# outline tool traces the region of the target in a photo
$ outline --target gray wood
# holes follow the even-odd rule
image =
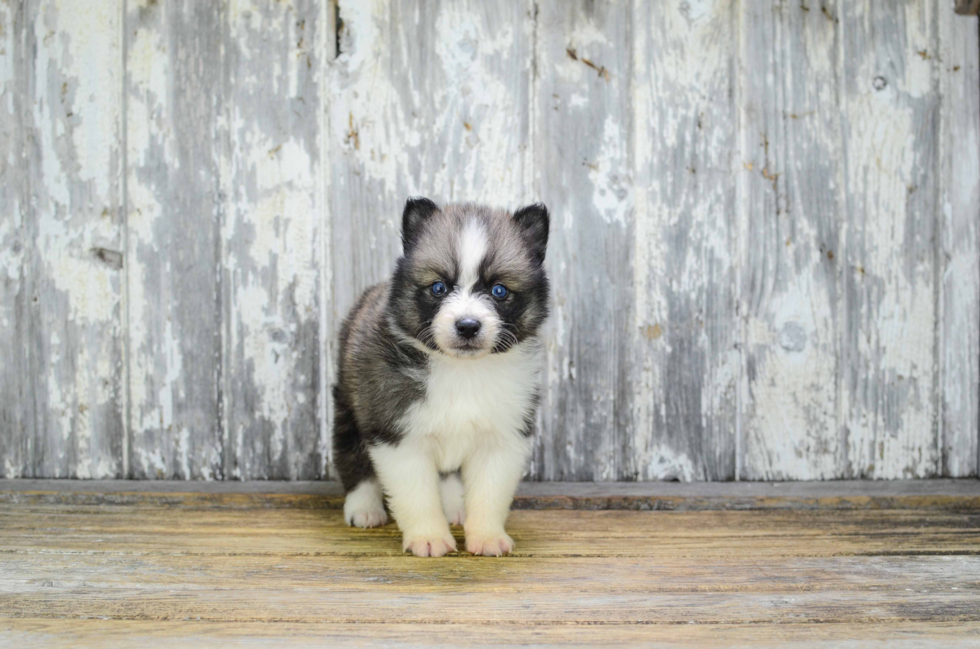
[[[399,234],[402,209],[408,195],[426,195],[439,202],[471,200],[517,208],[518,203],[536,200],[527,190],[525,159],[529,138],[529,92],[533,36],[531,7],[516,3],[451,2],[422,4],[408,1],[372,6],[359,2],[340,2],[340,53],[330,72],[328,151],[330,161],[328,199],[330,252],[324,271],[330,297],[324,342],[329,363],[327,384],[333,383],[336,339],[343,319],[364,288],[389,277],[401,248]]]
[[[121,72],[121,26],[116,4],[108,1],[57,7],[45,2],[25,2],[6,10],[13,29],[2,47],[9,47],[10,64],[3,103],[16,111],[9,142],[8,163],[15,165],[3,218],[14,232],[9,269],[20,258],[19,287],[4,290],[4,317],[11,325],[3,346],[14,346],[1,400],[14,397],[13,407],[5,406],[13,432],[2,435],[22,450],[2,460],[4,475],[98,478],[122,475],[123,438],[121,374],[122,348],[121,306],[122,196],[119,179],[122,159],[120,78]]]
[[[322,210],[319,178],[322,167],[320,151],[321,98],[318,77],[323,69],[322,47],[334,37],[324,38],[320,2],[290,3],[249,2],[236,4],[227,14],[223,31],[222,160],[221,195],[225,202],[222,227],[222,409],[225,429],[223,473],[230,479],[312,479],[324,476],[325,462],[320,416],[320,262]]]
[[[741,479],[798,479],[840,478],[844,456],[838,424],[838,336],[840,315],[839,282],[841,264],[840,235],[844,202],[840,189],[844,176],[840,125],[838,53],[840,28],[837,3],[778,3],[760,0],[742,3],[739,98],[740,142],[736,171],[740,179],[739,231],[742,237],[741,300],[744,349],[744,401],[742,405]]]
[[[553,311],[548,325],[549,337],[536,460],[541,467],[539,478],[559,480],[604,480],[635,479],[640,472],[634,461],[632,404],[634,344],[637,333],[633,315],[634,285],[633,259],[634,203],[632,172],[633,132],[630,95],[632,71],[630,5],[626,3],[544,2],[537,6],[533,139],[533,161],[536,193],[551,209],[552,223],[547,262],[553,285]]]
[[[639,482],[591,482],[525,481],[520,484],[519,493],[528,496],[568,496],[573,497],[640,496],[689,497],[695,498],[728,496],[732,498],[755,497],[832,498],[932,496],[965,497],[980,497],[980,481],[972,479],[941,479],[876,481],[864,480],[804,481],[773,482],[769,481],[742,482],[738,483],[657,481]],[[171,481],[24,479],[0,479],[0,493],[114,493],[269,494],[337,495],[343,493],[339,481]]]
[[[977,421],[980,416],[980,267],[980,70],[977,62],[978,28],[976,19],[964,19],[943,11],[940,16],[940,41],[943,46],[940,66],[942,113],[941,134],[941,190],[939,210],[942,227],[941,249],[938,258],[941,270],[939,328],[940,343],[939,354],[941,408],[942,474],[953,477],[977,475],[980,449]]]
[[[28,281],[24,271],[33,250],[26,238],[26,223],[30,216],[30,187],[27,182],[25,140],[25,117],[26,56],[24,38],[25,8],[23,4],[0,3],[0,359],[4,359],[0,365],[0,477],[13,478],[32,474],[30,464],[34,430],[33,387],[27,345],[28,310],[31,306]]]
[[[847,212],[842,236],[843,320],[841,327],[842,423],[847,450],[844,474],[850,477],[901,478],[934,476],[940,473],[937,409],[936,342],[936,227],[941,210],[938,201],[938,133],[939,119],[937,25],[934,4],[913,1],[883,3],[868,1],[841,3],[839,19],[844,23],[842,92],[844,155],[847,173],[842,180]]]
[[[128,356],[130,449],[129,478],[215,479],[224,477],[222,428],[219,420],[222,387],[221,246],[220,227],[223,216],[219,130],[224,103],[222,41],[224,4],[179,1],[126,4],[127,55],[126,106],[128,229]]]
[[[629,328],[635,347],[629,358],[615,360],[633,366],[634,429],[633,452],[637,479],[729,480],[735,477],[739,365],[737,314],[735,201],[737,175],[731,172],[737,139],[735,94],[736,82],[736,3],[720,2],[709,11],[695,12],[687,2],[636,3],[632,23],[634,70],[632,93],[635,125],[635,283],[635,318]]]
[[[905,481],[747,482],[735,483],[621,482],[525,482],[520,485],[513,507],[517,510],[567,509],[572,510],[693,511],[791,510],[822,511],[871,510],[904,510],[975,513],[980,505],[980,481],[940,479]],[[143,481],[99,480],[91,481],[18,479],[0,481],[0,503],[27,505],[152,505],[164,507],[187,506],[197,509],[293,508],[304,509],[338,509],[343,507],[343,489],[339,483],[331,481],[295,481],[285,482],[255,481]]]
[[[832,2],[442,2],[338,3],[323,2],[31,2],[0,4],[0,477],[330,478],[330,386],[340,322],[363,289],[389,275],[399,251],[399,214],[408,195],[516,206],[541,199],[554,215],[548,265],[555,287],[537,441],[529,478],[571,480],[900,478],[977,475],[980,447],[980,83],[977,18],[957,16],[943,0]]]

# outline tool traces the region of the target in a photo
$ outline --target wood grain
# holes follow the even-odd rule
[[[536,463],[542,467],[537,476],[551,480],[617,480],[638,478],[633,447],[632,387],[635,331],[633,316],[633,266],[634,200],[631,167],[633,155],[630,92],[632,69],[630,4],[623,2],[543,2],[536,7],[533,160],[536,192],[552,212],[547,264],[552,283],[552,314],[547,326],[548,338]]]
[[[233,479],[313,479],[324,476],[325,462],[320,406],[320,262],[322,211],[319,179],[322,167],[320,133],[322,109],[319,79],[324,63],[320,50],[327,38],[318,2],[271,3],[247,2],[230,5],[223,34],[223,124],[219,130],[223,140],[221,192],[226,201],[222,226],[222,412],[225,431],[223,473]]]
[[[740,176],[742,284],[745,400],[742,407],[743,455],[740,479],[779,479],[789,476],[823,479],[841,477],[844,456],[838,424],[839,326],[840,225],[843,219],[843,198],[839,189],[844,176],[840,122],[838,53],[840,28],[835,3],[776,3],[763,1],[744,3],[740,39]]]
[[[4,359],[0,372],[0,476],[8,478],[31,475],[32,443],[35,429],[34,393],[28,348],[24,343],[28,337],[28,318],[31,301],[29,296],[31,275],[25,271],[32,249],[26,237],[27,222],[30,218],[30,188],[24,163],[26,159],[25,137],[26,97],[22,89],[25,85],[26,59],[24,36],[25,7],[23,3],[15,4],[5,3],[0,6],[0,358]]]
[[[21,618],[0,620],[0,639],[26,649],[66,645],[102,648],[108,643],[138,642],[146,648],[218,644],[229,647],[280,647],[285,642],[294,647],[320,647],[326,644],[356,647],[389,646],[400,643],[438,647],[458,647],[461,636],[472,646],[595,646],[615,642],[617,646],[648,647],[652,645],[683,646],[783,647],[789,644],[818,647],[837,643],[846,638],[863,647],[918,649],[929,643],[951,648],[974,647],[980,634],[980,624],[949,622],[907,622],[808,624],[786,623],[776,627],[762,623],[730,625],[706,624],[568,624],[547,626],[530,624],[462,624],[442,625],[410,623],[354,624],[315,622],[269,624],[260,622],[198,623],[183,621],[57,620]]]
[[[220,412],[222,380],[221,231],[224,206],[220,198],[221,163],[218,127],[223,108],[222,81],[222,25],[224,6],[217,3],[134,1],[126,5],[127,55],[126,101],[127,109],[128,278],[129,476],[136,479],[212,479],[224,477],[223,446]]]
[[[942,462],[943,476],[977,476],[980,459],[980,438],[976,424],[980,413],[980,335],[980,282],[980,185],[977,180],[980,176],[980,72],[975,55],[979,51],[977,19],[960,17],[940,12],[940,41],[943,46],[939,67],[942,108],[940,139],[941,186],[939,199],[941,212],[940,283],[940,345],[939,349]]]
[[[632,330],[635,412],[633,461],[638,479],[731,480],[735,475],[738,410],[737,391],[741,360],[738,348],[738,328],[732,326],[737,308],[735,221],[717,215],[735,213],[736,185],[732,169],[737,131],[735,124],[735,3],[717,2],[701,11],[683,2],[637,4],[633,22],[634,82],[632,91],[635,126],[636,209],[635,258],[635,321]]]
[[[842,183],[847,211],[840,243],[843,284],[843,320],[841,325],[842,423],[847,452],[843,471],[847,477],[901,478],[932,476],[940,473],[940,443],[938,431],[936,356],[937,322],[937,271],[936,248],[939,221],[938,140],[940,115],[937,6],[927,2],[864,2],[841,3],[839,21],[848,26],[842,40],[843,74],[840,99],[847,117],[843,122],[844,154],[847,174]],[[894,36],[888,43],[875,36],[884,31]]]
[[[555,285],[542,404],[530,478],[552,480],[673,480],[976,477],[980,458],[980,189],[980,57],[976,17],[958,16],[940,0],[833,2],[434,2],[214,2],[108,0],[84,4],[34,0],[0,6],[0,477],[311,479],[330,478],[330,398],[338,325],[363,288],[388,276],[399,251],[399,214],[409,194],[516,206],[541,199],[553,210],[548,266]]]
[[[339,511],[260,506],[201,509],[187,502],[160,503],[149,494],[128,504],[0,503],[0,638],[16,640],[18,646],[43,646],[77,633],[74,644],[93,642],[95,632],[116,642],[148,644],[194,637],[206,642],[313,642],[313,632],[359,644],[408,642],[422,637],[421,624],[438,640],[474,632],[474,642],[535,643],[692,640],[738,641],[753,646],[788,636],[810,641],[911,641],[964,646],[978,636],[980,519],[976,512],[872,511],[613,512],[515,511],[508,527],[518,543],[516,555],[494,560],[459,554],[438,560],[422,560],[403,555],[395,526],[369,530],[347,528]],[[211,494],[231,502],[240,494]]]
[[[23,453],[1,469],[6,476],[119,477],[123,472],[122,366],[122,278],[123,252],[121,166],[122,162],[121,23],[117,3],[107,0],[80,5],[38,1],[18,4],[19,42],[10,42],[14,66],[18,68],[6,95],[19,95],[18,134],[13,139],[24,148],[15,155],[20,196],[10,205],[10,224],[20,228],[22,279],[10,322],[11,343],[21,348],[7,371],[22,372],[11,377],[24,384],[14,407],[26,412],[10,421]]]

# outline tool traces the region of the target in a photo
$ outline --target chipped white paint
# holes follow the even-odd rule
[[[976,17],[959,17],[937,0],[791,2],[787,0],[699,0],[493,3],[339,0],[340,37],[330,1],[31,0],[0,4],[0,389],[0,475],[220,479],[329,477],[330,381],[339,323],[363,288],[388,276],[399,250],[399,219],[406,195],[513,206],[542,199],[553,213],[547,265],[555,284],[531,476],[548,479],[800,479],[977,475],[980,366],[980,97]]]
[[[637,13],[633,29],[634,73],[633,113],[636,184],[635,282],[632,295],[636,314],[629,326],[635,352],[633,396],[638,479],[732,479],[735,475],[736,383],[738,368],[734,239],[735,173],[732,169],[735,142],[734,115],[736,16],[733,2],[713,2],[710,11],[696,10],[686,3],[646,3]]]
[[[941,434],[943,475],[954,476],[977,474],[980,461],[980,441],[976,424],[980,410],[980,337],[977,333],[980,314],[980,203],[980,67],[977,60],[978,32],[975,20],[940,12],[939,35],[941,50],[940,92],[943,99],[940,137],[941,167],[940,196],[943,218],[941,250],[939,361],[941,405]]]
[[[837,477],[844,457],[837,423],[838,363],[837,319],[840,254],[838,236],[843,211],[838,187],[843,171],[838,89],[838,24],[833,20],[836,5],[822,5],[806,11],[791,3],[778,3],[776,12],[769,0],[745,2],[741,29],[739,117],[742,137],[735,167],[742,183],[743,221],[737,226],[742,234],[740,304],[744,314],[745,400],[742,405],[743,455],[740,479],[781,479],[789,476],[822,479]]]
[[[320,173],[319,130],[320,92],[313,63],[320,64],[313,47],[320,37],[320,9],[314,1],[283,4],[239,1],[229,6],[229,37],[223,52],[231,72],[225,83],[227,134],[221,162],[223,187],[228,196],[222,229],[225,338],[223,342],[223,426],[235,434],[224,437],[225,469],[229,477],[241,479],[323,477],[326,465],[318,447],[320,419],[315,405],[319,378],[319,227],[322,219],[315,180]]]

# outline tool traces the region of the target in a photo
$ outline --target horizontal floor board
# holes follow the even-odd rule
[[[381,624],[293,623],[218,623],[195,620],[163,621],[0,619],[0,645],[31,649],[70,645],[78,649],[101,648],[110,645],[139,646],[146,649],[215,645],[246,648],[282,647],[286,638],[291,648],[334,646],[354,647],[399,646],[459,647],[462,642],[469,646],[525,645],[530,646],[621,646],[666,647],[695,645],[741,647],[809,646],[914,649],[976,647],[980,640],[980,623],[933,623],[911,622],[824,624],[786,623],[777,627],[764,623],[736,625],[704,624],[569,624],[553,625],[525,624],[425,624],[385,623]]]
[[[199,557],[182,555],[32,554],[0,554],[0,594],[14,594],[39,589],[48,592],[78,588],[111,590],[188,591],[241,589],[333,591],[341,584],[345,592],[465,592],[494,593],[518,588],[523,593],[559,594],[572,588],[578,593],[614,593],[647,592],[667,593],[728,592],[784,593],[823,591],[934,589],[938,583],[944,591],[980,591],[980,557],[964,556],[835,557],[772,557],[763,562],[743,556],[690,560],[679,558],[651,561],[645,558],[587,557],[511,557],[503,561],[462,561],[451,558],[443,561],[416,561],[396,556],[271,556],[211,555],[204,564]]]
[[[845,506],[808,508],[779,507],[654,510],[550,508],[513,511],[508,526],[518,545],[514,555],[496,560],[459,553],[438,560],[404,556],[395,524],[367,531],[346,526],[339,510],[315,504],[336,494],[239,492],[235,493],[7,491],[0,501],[0,644],[28,647],[50,644],[95,645],[115,637],[119,644],[240,644],[249,639],[274,645],[383,643],[468,644],[525,643],[639,644],[696,642],[758,646],[777,638],[820,644],[847,636],[862,646],[888,639],[882,646],[955,646],[980,637],[980,509],[962,506],[914,509],[907,498],[946,498],[949,494],[879,495],[902,500],[899,509]],[[453,530],[462,545],[462,529]]]
[[[778,509],[918,509],[961,511],[980,510],[980,479],[939,479],[933,480],[883,481],[748,482],[726,483],[633,482],[629,483],[522,482],[514,505],[514,509],[647,510],[687,511]],[[32,502],[78,504],[145,504],[150,503],[215,508],[286,507],[320,509],[337,509],[343,506],[343,491],[337,482],[229,481],[154,481],[0,480],[0,502]]]

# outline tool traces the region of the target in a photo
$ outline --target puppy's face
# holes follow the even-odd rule
[[[543,205],[530,206],[513,213],[469,204],[451,205],[441,210],[428,199],[411,199],[406,206],[402,232],[405,254],[399,261],[392,287],[393,313],[399,327],[428,348],[454,357],[477,358],[493,353],[502,353],[536,333],[547,315],[548,283],[542,266],[548,237],[548,214]]]

